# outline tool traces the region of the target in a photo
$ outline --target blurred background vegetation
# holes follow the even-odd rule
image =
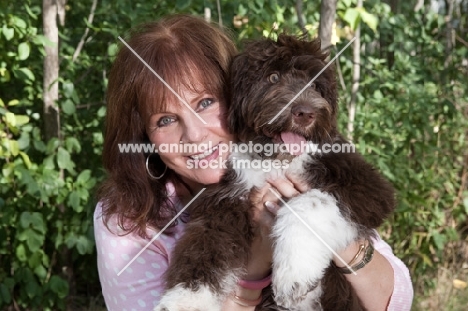
[[[106,105],[104,101],[109,68],[120,43],[117,36],[125,37],[131,27],[141,22],[156,19],[167,14],[184,13],[205,16],[229,29],[241,48],[243,39],[273,36],[282,31],[299,34],[305,31],[311,38],[318,35],[322,2],[318,0],[302,1],[178,0],[174,1],[86,0],[77,1],[57,0],[0,1],[0,310],[102,310],[103,303],[96,269],[92,214],[96,202],[94,191],[104,176],[101,164],[102,131]],[[340,123],[342,131],[352,138],[366,158],[377,166],[398,190],[398,207],[392,218],[379,231],[410,269],[415,289],[414,310],[465,310],[468,303],[468,219],[468,154],[467,150],[468,118],[468,0],[431,0],[384,1],[339,0],[332,15],[331,50],[332,56],[355,36],[360,38],[336,62],[340,91]],[[50,26],[58,29],[59,45],[50,40]],[[53,52],[58,52],[54,66]]]

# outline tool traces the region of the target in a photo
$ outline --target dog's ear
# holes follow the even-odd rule
[[[230,102],[228,108],[228,126],[230,131],[239,135],[239,139],[243,140],[243,133],[251,131],[253,119],[251,116],[255,109],[255,106],[248,107],[248,102],[255,101],[255,97],[262,93],[262,83],[259,83],[259,73],[266,66],[275,59],[273,56],[277,48],[274,41],[267,39],[256,40],[246,44],[243,52],[233,58],[230,68],[230,79],[229,83],[230,97]]]
[[[238,106],[244,106],[245,102],[246,94],[240,90],[244,89],[244,79],[245,79],[249,69],[247,65],[248,60],[246,55],[243,53],[234,57],[233,61],[231,62],[229,87],[230,91],[230,99],[227,114],[228,126],[230,133],[239,133],[241,129],[242,120],[244,119],[242,115],[242,109]]]

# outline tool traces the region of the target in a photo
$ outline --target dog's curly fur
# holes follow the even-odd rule
[[[230,129],[239,137],[240,141],[262,144],[273,143],[284,143],[288,133],[319,145],[348,143],[337,130],[336,118],[338,109],[338,97],[334,70],[330,66],[271,124],[267,124],[314,77],[325,67],[326,54],[321,52],[319,40],[308,41],[281,34],[277,41],[266,39],[251,42],[233,61],[231,78],[232,100],[229,106],[228,119]],[[248,256],[255,229],[252,219],[252,207],[247,197],[262,184],[251,183],[241,170],[229,169],[219,184],[206,190],[194,204],[193,212],[185,233],[176,246],[171,264],[166,274],[167,287],[168,291],[157,310],[219,310],[219,306],[197,307],[195,302],[170,305],[168,292],[182,300],[185,292],[196,293],[207,290],[214,296],[213,304],[217,304],[232,291],[237,279],[241,278]],[[249,155],[252,159],[288,159],[299,165],[301,175],[313,189],[308,195],[316,202],[302,210],[293,198],[289,203],[303,213],[304,218],[318,211],[322,201],[325,211],[336,208],[339,214],[331,216],[332,230],[347,227],[342,236],[348,235],[346,243],[358,238],[370,238],[394,208],[394,191],[391,185],[369,164],[358,153],[333,153],[295,156],[285,153],[268,156],[255,154]],[[343,275],[331,263],[331,254],[321,246],[317,246],[325,256],[322,266],[313,258],[295,258],[279,243],[280,238],[293,239],[281,236],[291,228],[290,222],[274,225],[273,235],[276,240],[273,267],[273,285],[264,290],[264,301],[256,310],[288,310],[277,305],[282,305],[292,310],[364,310],[354,291]],[[307,279],[306,285],[294,280],[275,279],[283,268],[284,260],[280,262],[279,257],[305,262],[311,270],[317,269],[321,279]],[[313,298],[308,306],[301,305],[306,293],[313,292],[320,293],[319,300]],[[286,218],[287,211],[277,216],[279,223]],[[307,271],[303,270],[290,273],[297,276]],[[176,288],[182,288],[182,292],[176,292]],[[345,225],[336,225],[342,220]],[[289,269],[296,269],[295,263]],[[344,247],[337,242],[336,247]]]

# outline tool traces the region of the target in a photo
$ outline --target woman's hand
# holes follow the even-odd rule
[[[284,178],[270,179],[264,187],[252,193],[250,199],[254,206],[254,211],[253,218],[257,225],[257,231],[251,247],[251,254],[247,269],[247,273],[244,279],[249,280],[258,280],[263,278],[269,274],[271,269],[273,248],[270,236],[271,228],[274,222],[275,217],[281,205],[278,195],[285,201],[309,190],[310,188],[306,183],[297,176],[287,174]],[[271,191],[276,191],[276,195]]]
[[[271,228],[274,222],[275,217],[281,205],[278,195],[285,201],[310,189],[298,176],[286,175],[287,177],[268,180],[268,183],[262,188],[253,192],[249,198],[254,206],[253,219],[257,225],[254,239],[252,243],[250,255],[246,273],[242,278],[248,281],[260,280],[266,277],[271,273],[272,257],[273,252],[272,241],[270,237]],[[252,301],[256,300],[261,294],[261,290],[251,290],[238,286],[236,290],[235,294],[244,299]],[[222,310],[235,310],[250,311],[255,309],[255,307],[243,307],[239,305],[232,299],[227,299]],[[276,192],[276,196],[272,191]]]

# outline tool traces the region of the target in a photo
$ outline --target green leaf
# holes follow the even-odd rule
[[[35,279],[31,279],[31,281],[26,283],[25,287],[28,297],[31,298],[36,297],[41,295],[41,287],[38,285],[36,280]]]
[[[82,212],[83,208],[80,204],[80,200],[79,195],[77,192],[73,191],[74,192],[71,192],[68,198],[68,205],[72,207],[77,213]]]
[[[34,81],[35,79],[35,77],[31,70],[27,68],[23,67],[24,68],[14,69],[13,71],[14,75],[19,79],[23,80],[27,80]]]
[[[18,28],[25,29],[27,28],[27,23],[22,19],[17,16],[13,16],[14,25],[18,27]]]
[[[13,156],[17,156],[19,153],[20,152],[18,142],[15,140],[5,140],[7,149]]]
[[[6,123],[14,127],[16,126],[16,119],[14,114],[10,112],[6,112],[8,113],[5,113],[5,119]]]
[[[112,58],[116,56],[118,51],[118,45],[115,43],[113,43],[109,45],[107,50],[108,56]]]
[[[7,105],[8,106],[10,107],[15,106],[19,104],[19,100],[17,99],[12,99],[14,100],[10,100]]]
[[[81,146],[78,140],[74,137],[67,137],[65,141],[65,143],[66,149],[70,152],[77,152],[77,153],[81,152]]]
[[[351,6],[353,0],[342,0],[340,1],[344,3],[343,4],[347,7]]]
[[[62,147],[60,147],[58,148],[57,157],[57,163],[60,169],[65,169],[69,168],[71,161],[70,153]]]
[[[30,47],[28,43],[27,42],[23,42],[18,45],[18,56],[19,60],[25,60],[29,57],[30,53]]]
[[[26,262],[27,260],[26,249],[24,245],[25,244],[19,244],[16,249],[16,257],[22,262]]]
[[[77,178],[77,184],[85,184],[89,180],[91,175],[91,171],[89,169],[85,169],[87,170],[82,171]]]
[[[30,134],[24,131],[21,134],[20,138],[18,139],[18,143],[20,150],[23,150],[29,147],[30,143]]]
[[[34,268],[34,272],[41,280],[45,279],[47,275],[47,271],[41,263]]]
[[[357,26],[359,22],[359,15],[360,17],[359,11],[355,8],[348,8],[345,13],[343,17],[344,20],[350,25],[353,30],[356,30]]]
[[[76,243],[76,247],[78,251],[79,254],[84,255],[89,253],[90,251],[91,253],[91,244],[90,244],[88,239],[84,236],[80,236],[77,240]]]
[[[191,5],[191,0],[176,0],[176,6],[179,10],[183,10],[187,8]]]
[[[44,243],[44,239],[45,239],[44,235],[37,234],[35,231],[29,229],[28,238],[26,241],[27,246],[28,244],[29,249],[31,252],[35,252],[42,248],[42,247]]]
[[[50,278],[49,283],[50,289],[54,292],[60,297],[58,298],[64,298],[68,295],[69,289],[68,284],[66,281],[59,277],[55,275],[54,275]]]
[[[46,229],[42,214],[38,212],[23,212],[20,217],[20,225],[24,228],[32,228],[39,232],[44,233],[46,232]]]
[[[465,197],[463,200],[464,209],[466,214],[468,214],[468,197]]]
[[[20,150],[19,154],[22,158],[23,159],[23,163],[24,163],[27,169],[30,169],[32,165],[29,157],[27,154],[21,151]]]
[[[438,248],[436,249],[443,250],[444,248],[444,247],[446,240],[446,236],[441,234],[437,232],[436,231],[433,235],[433,239],[436,247]]]
[[[63,94],[64,94],[66,98],[71,98],[73,94],[74,90],[74,84],[71,82],[65,82],[62,84],[63,90]]]
[[[374,32],[376,32],[378,23],[378,18],[374,15],[369,13],[363,9],[361,10],[360,11],[360,16],[363,22],[367,24]]]
[[[5,302],[3,303],[7,304],[7,305],[11,303],[11,297],[10,292],[7,287],[3,284],[0,284],[0,303]]]
[[[15,115],[16,123],[17,126],[20,126],[28,123],[29,121],[29,117],[24,115]]]
[[[54,47],[58,44],[51,41],[46,37],[42,35],[36,35],[35,37],[34,35],[33,42],[36,44],[45,46],[50,47]]]
[[[62,104],[62,109],[65,114],[70,115],[76,112],[76,108],[75,105],[72,100],[68,99],[66,99]]]
[[[13,28],[9,28],[4,25],[2,29],[3,34],[6,40],[8,41],[12,39],[14,35],[14,30]]]

